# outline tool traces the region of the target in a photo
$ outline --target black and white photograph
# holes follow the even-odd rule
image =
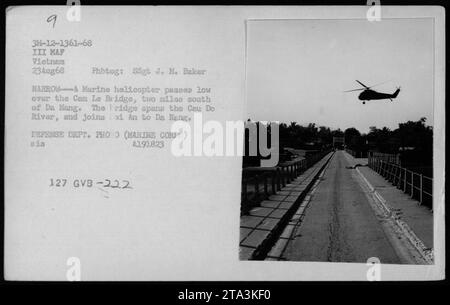
[[[366,263],[371,261],[386,264],[433,264],[433,173],[434,37],[434,20],[430,18],[386,18],[378,22],[356,19],[267,20],[248,20],[247,25],[247,113],[250,120],[259,125],[277,121],[279,138],[279,164],[267,168],[261,164],[262,156],[246,156],[243,161],[240,230],[240,260],[249,260]],[[247,133],[246,145],[252,142]]]

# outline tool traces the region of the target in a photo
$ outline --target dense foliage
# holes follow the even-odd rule
[[[364,151],[371,150],[389,153],[396,153],[403,150],[432,151],[433,137],[433,130],[431,126],[426,125],[426,118],[422,118],[417,121],[409,121],[405,123],[400,123],[397,129],[391,130],[386,127],[380,129],[376,127],[370,127],[370,131],[366,134],[361,132],[355,128],[348,128],[343,131],[339,129],[333,129],[323,126],[317,126],[313,123],[303,126],[299,125],[295,122],[292,122],[288,125],[284,123],[280,123],[280,145],[283,147],[290,147],[304,149],[313,146],[317,148],[321,148],[332,145],[333,137],[345,137],[345,143],[347,148],[357,151]]]

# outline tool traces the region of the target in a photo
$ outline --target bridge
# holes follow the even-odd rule
[[[366,263],[369,258],[376,257],[381,263],[392,264],[432,264],[434,260],[433,253],[433,214],[431,208],[424,204],[426,196],[431,197],[433,193],[425,188],[424,177],[414,178],[415,174],[387,161],[374,158],[356,158],[344,150],[337,150],[323,153],[308,161],[296,161],[301,165],[290,164],[288,169],[272,169],[268,173],[260,173],[255,180],[243,182],[247,187],[242,191],[247,193],[250,184],[261,185],[250,204],[244,200],[240,226],[240,260],[261,260],[343,262]],[[285,183],[278,183],[285,177]],[[275,186],[270,188],[271,182]]]

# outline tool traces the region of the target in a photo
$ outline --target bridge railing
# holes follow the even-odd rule
[[[282,163],[274,167],[248,167],[243,169],[242,176],[241,201],[241,213],[245,214],[252,208],[259,205],[260,202],[270,196],[275,194],[310,167],[321,159],[332,150],[327,150],[310,156],[308,157]]]
[[[432,200],[433,196],[432,192],[433,186],[433,179],[416,172],[412,171],[397,164],[395,164],[373,156],[369,156],[368,162],[368,166],[381,175],[393,185],[400,189],[414,199],[419,201],[419,204],[423,204],[432,207]]]

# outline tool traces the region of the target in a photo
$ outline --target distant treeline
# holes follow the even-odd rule
[[[432,177],[433,139],[433,130],[432,126],[426,125],[426,118],[422,118],[417,121],[408,121],[404,123],[399,123],[398,128],[391,130],[386,127],[379,129],[375,127],[370,127],[370,131],[366,134],[361,134],[356,128],[347,128],[344,132],[346,147],[357,152],[365,153],[369,150],[393,154],[399,154],[402,166],[403,166]]]

